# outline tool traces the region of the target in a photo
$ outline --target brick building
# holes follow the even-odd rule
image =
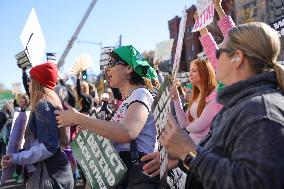
[[[187,20],[184,38],[181,56],[180,65],[180,71],[188,71],[190,63],[193,59],[197,58],[197,54],[201,52],[202,51],[202,47],[198,37],[200,37],[199,32],[192,33],[191,31],[194,25],[195,20],[193,16],[197,6],[193,5],[191,7],[187,9]],[[170,35],[170,39],[174,39],[174,42],[172,52],[172,63],[174,58],[176,47],[178,35],[179,25],[181,18],[182,17],[176,16],[174,18],[168,21],[169,31]],[[209,26],[208,27],[209,31],[211,32],[215,39],[218,44],[222,41],[222,35],[220,31],[216,25],[218,16],[215,12],[215,14],[214,23]],[[222,2],[222,6],[227,14],[231,15],[234,20],[235,16],[234,5],[234,0],[225,0]],[[169,70],[166,70],[160,69],[163,71],[168,71],[172,68],[168,67]],[[161,67],[165,68],[165,66],[161,65]]]

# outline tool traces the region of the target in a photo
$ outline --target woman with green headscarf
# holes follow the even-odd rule
[[[144,164],[140,159],[143,156],[154,151],[156,140],[156,132],[151,108],[153,101],[153,92],[158,86],[157,76],[155,71],[135,48],[131,46],[123,46],[116,49],[110,53],[111,59],[109,62],[106,72],[110,87],[119,88],[122,94],[124,100],[110,121],[94,119],[82,114],[70,107],[68,111],[62,111],[56,112],[58,123],[63,126],[77,125],[84,129],[95,132],[100,135],[113,141],[113,145],[128,168],[128,173],[123,182],[116,188],[148,188],[146,189],[157,188],[159,184],[159,178],[157,177],[151,178],[142,173],[142,168]]]

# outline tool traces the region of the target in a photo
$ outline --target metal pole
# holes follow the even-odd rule
[[[65,59],[67,56],[73,45],[73,44],[77,38],[82,28],[91,12],[95,5],[97,1],[98,0],[92,0],[92,1],[87,10],[84,16],[78,26],[75,32],[68,43],[65,49],[58,62],[57,67],[59,70],[62,67],[63,70],[63,66]]]

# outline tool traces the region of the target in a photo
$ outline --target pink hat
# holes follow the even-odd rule
[[[30,74],[31,78],[39,82],[42,86],[53,90],[56,84],[58,76],[58,70],[55,64],[50,62],[46,62],[46,63],[41,64],[34,67],[30,70]]]

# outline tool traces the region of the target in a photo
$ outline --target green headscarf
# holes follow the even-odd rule
[[[157,74],[155,70],[149,64],[139,52],[131,45],[127,46],[123,46],[115,49],[114,52],[115,53],[128,64],[132,67],[134,71],[142,77],[144,77],[150,79],[157,79]]]

